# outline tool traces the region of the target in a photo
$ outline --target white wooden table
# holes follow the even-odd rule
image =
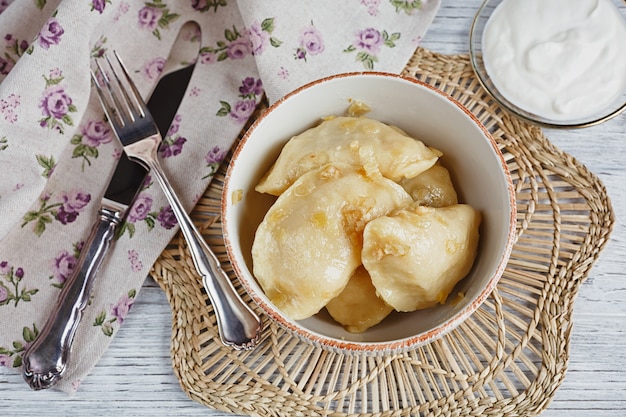
[[[546,131],[546,136],[556,145],[579,160],[602,179],[611,197],[617,220],[611,240],[580,291],[575,307],[569,369],[566,378],[553,401],[541,417],[626,417],[626,227],[621,221],[626,215],[626,113],[600,126],[576,131]],[[152,280],[148,278],[126,323],[92,372],[81,385],[79,392],[70,396],[58,391],[31,391],[19,375],[2,368],[0,372],[0,403],[3,415],[12,416],[60,415],[74,416],[208,416],[223,417],[231,415],[212,410],[189,399],[182,391],[171,367],[169,350],[170,332],[170,310],[164,294]],[[442,7],[422,43],[424,47],[440,53],[467,53],[470,22],[481,0],[443,0]]]

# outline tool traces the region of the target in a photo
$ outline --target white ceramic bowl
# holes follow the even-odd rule
[[[505,0],[484,0],[475,16],[470,30],[469,49],[471,65],[478,80],[492,98],[502,107],[519,118],[543,127],[561,129],[569,129],[589,127],[608,121],[626,110],[626,88],[613,101],[604,108],[586,116],[563,120],[553,119],[547,116],[530,112],[515,104],[500,92],[489,75],[483,59],[483,35],[487,24],[495,9]],[[611,0],[621,14],[626,20],[626,3],[622,0]]]
[[[383,73],[354,73],[333,76],[306,85],[283,98],[262,114],[245,135],[236,149],[227,172],[222,197],[222,221],[226,248],[235,273],[253,299],[270,318],[302,339],[329,349],[347,352],[369,352],[373,354],[405,350],[429,342],[454,328],[477,309],[496,285],[507,263],[515,235],[515,194],[506,163],[496,144],[487,131],[473,115],[454,99],[434,88],[418,81]],[[331,319],[325,310],[306,320],[294,321],[286,317],[270,302],[253,276],[251,249],[256,229],[275,198],[259,194],[253,188],[276,159],[283,145],[293,136],[316,124],[323,116],[344,114],[353,99],[367,104],[372,109],[366,116],[398,127],[427,144],[443,151],[442,163],[449,169],[461,202],[469,203],[483,215],[478,255],[471,273],[459,283],[453,294],[460,290],[466,296],[454,305],[450,303],[411,313],[393,313],[378,325],[360,334],[351,334]],[[241,195],[242,200],[237,202],[235,195]]]

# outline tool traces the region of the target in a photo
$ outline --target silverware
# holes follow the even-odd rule
[[[174,212],[186,241],[196,269],[202,278],[202,282],[214,308],[221,340],[226,345],[238,350],[253,349],[259,340],[262,328],[262,321],[242,300],[214,254],[188,216],[160,165],[157,154],[157,150],[162,138],[150,112],[143,101],[118,54],[114,52],[118,70],[108,56],[104,57],[106,64],[95,61],[96,70],[91,75],[105,112],[117,136],[129,157],[142,163],[148,168],[162,188]]]
[[[23,355],[23,376],[30,387],[36,390],[48,388],[56,384],[63,376],[67,366],[75,332],[78,326],[87,303],[99,269],[108,252],[117,229],[140,191],[147,175],[147,170],[140,164],[132,161],[123,153],[118,163],[102,200],[97,221],[92,228],[73,271],[65,282],[54,310],[36,339]],[[193,70],[192,66],[167,75],[160,80],[152,96],[154,98],[159,96],[158,92],[164,90],[170,92],[168,105],[160,105],[157,98],[148,102],[148,108],[159,111],[159,125],[167,129],[174,117]],[[171,91],[176,91],[177,96],[172,96]]]

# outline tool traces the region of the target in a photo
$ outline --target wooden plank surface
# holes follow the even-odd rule
[[[580,291],[575,307],[569,369],[566,378],[553,401],[541,417],[624,417],[626,412],[626,227],[622,221],[626,214],[626,114],[599,126],[577,131],[546,131],[546,136],[556,145],[583,163],[603,181],[612,200],[617,219],[612,238]],[[125,324],[105,354],[76,394],[70,395],[55,391],[32,392],[19,376],[3,368],[0,372],[0,402],[4,416],[58,415],[63,416],[201,416],[224,417],[233,415],[212,410],[189,399],[182,391],[172,371],[169,350],[171,316],[165,296],[150,278],[144,286]],[[467,53],[469,29],[473,15],[480,4],[480,0],[443,0],[440,10],[422,43],[424,47],[440,53]]]

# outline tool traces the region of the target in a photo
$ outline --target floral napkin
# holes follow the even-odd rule
[[[183,100],[160,148],[162,165],[188,211],[193,208],[264,93],[271,103],[300,85],[326,75],[350,71],[400,71],[411,56],[439,7],[439,0],[365,0],[300,2],[287,0],[148,0],[0,0],[0,365],[21,372],[21,356],[45,323],[96,219],[102,195],[122,151],[106,121],[90,83],[90,60],[114,48],[121,56],[146,99],[162,75],[193,62],[197,63]],[[56,388],[74,392],[95,364],[125,320],[152,265],[177,231],[176,220],[158,185],[148,178],[99,274],[90,301],[76,335],[68,371]]]

